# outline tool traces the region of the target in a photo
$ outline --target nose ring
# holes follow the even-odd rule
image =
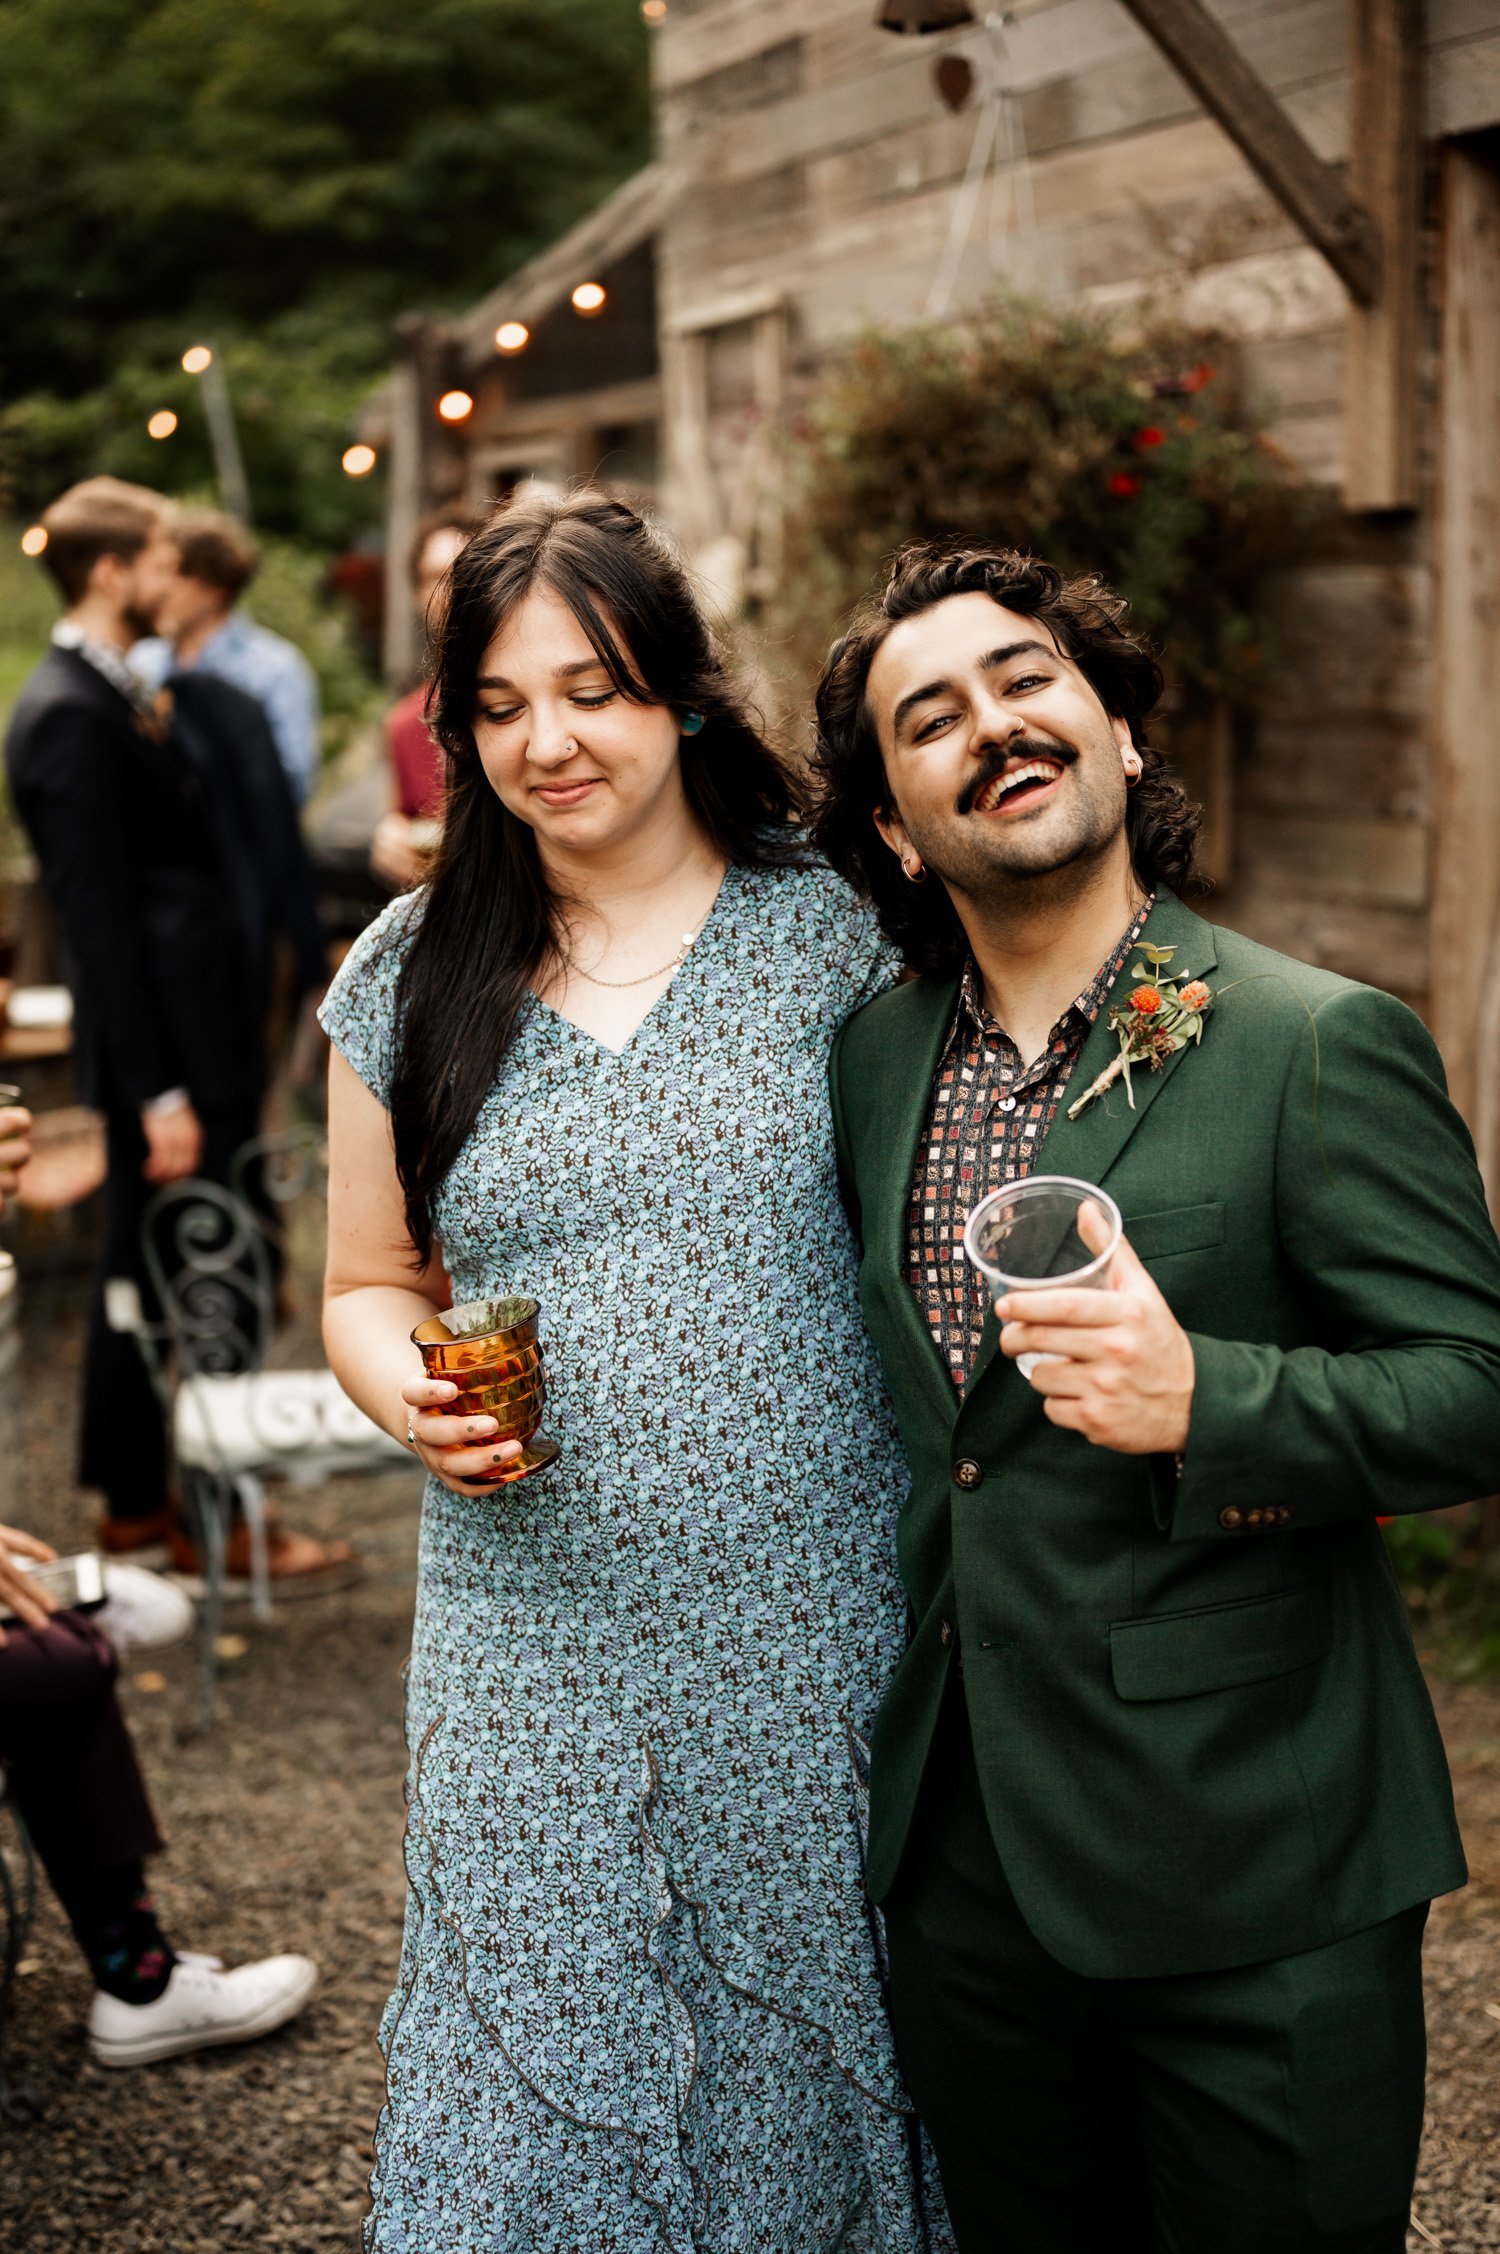
[[[569,737],[566,741],[566,749],[569,754],[576,754],[579,748],[576,739]]]

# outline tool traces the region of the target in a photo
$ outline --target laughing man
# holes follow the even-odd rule
[[[863,1245],[861,1296],[897,1405],[914,1480],[899,1539],[914,1628],[876,1729],[868,1883],[887,1920],[897,2041],[968,2254],[1402,2254],[1424,2102],[1421,1942],[1429,1901],[1466,1877],[1443,1752],[1376,1519],[1457,1503],[1500,1486],[1500,1256],[1469,1141],[1424,1026],[1399,1002],[1210,926],[1188,908],[1196,814],[1146,739],[1161,676],[1109,591],[1006,550],[919,548],[898,555],[882,596],[832,653],[819,688],[820,841],[919,974],[851,1019],[833,1056],[833,1100],[849,1206]],[[992,1308],[960,1245],[969,1208],[1017,1176],[1047,1173],[1105,1186],[1125,1219],[1107,1290],[1048,1289]],[[1089,1094],[1127,1044],[1135,1069]],[[1028,1384],[1016,1356],[1045,1353]]]

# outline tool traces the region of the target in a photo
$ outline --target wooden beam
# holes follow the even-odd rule
[[[1500,1215],[1500,764],[1494,741],[1500,694],[1500,420],[1495,373],[1500,364],[1500,166],[1457,143],[1442,155],[1442,366],[1435,552],[1436,594],[1431,654],[1433,874],[1429,1018],[1446,1062],[1453,1097],[1473,1129],[1494,1210]]]
[[[389,405],[387,487],[388,493],[384,571],[383,664],[387,683],[394,688],[405,688],[416,666],[418,646],[411,573],[411,551],[423,508],[423,392],[414,355],[403,349],[388,381]]]
[[[1416,504],[1416,409],[1420,318],[1420,238],[1423,174],[1421,59],[1422,0],[1352,0],[1352,75],[1348,183],[1350,193],[1371,216],[1381,247],[1381,288],[1372,303],[1351,309],[1346,370],[1345,503],[1354,510],[1408,509]]]
[[[1357,305],[1372,305],[1380,290],[1382,247],[1369,215],[1354,199],[1336,169],[1319,157],[1201,0],[1123,0],[1127,8],[1186,81],[1203,106],[1241,150],[1248,163],[1341,278]]]

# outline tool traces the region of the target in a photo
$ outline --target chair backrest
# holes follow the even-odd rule
[[[327,1148],[325,1132],[313,1126],[300,1126],[281,1132],[260,1136],[240,1146],[230,1163],[229,1186],[253,1208],[264,1198],[272,1210],[283,1212],[310,1191],[326,1192]]]
[[[190,1178],[167,1185],[151,1199],[143,1219],[143,1253],[147,1277],[182,1375],[225,1374],[257,1369],[265,1360],[275,1309],[275,1270],[271,1245],[263,1222],[243,1196],[206,1180]]]

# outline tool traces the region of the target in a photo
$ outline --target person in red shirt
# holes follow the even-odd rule
[[[373,871],[399,893],[423,882],[443,811],[445,780],[443,755],[428,727],[426,712],[428,685],[425,677],[390,709],[384,723],[396,803],[378,822],[371,841],[370,860]],[[429,639],[440,629],[450,569],[470,530],[468,522],[449,515],[424,523],[413,547],[413,586],[416,609]]]

